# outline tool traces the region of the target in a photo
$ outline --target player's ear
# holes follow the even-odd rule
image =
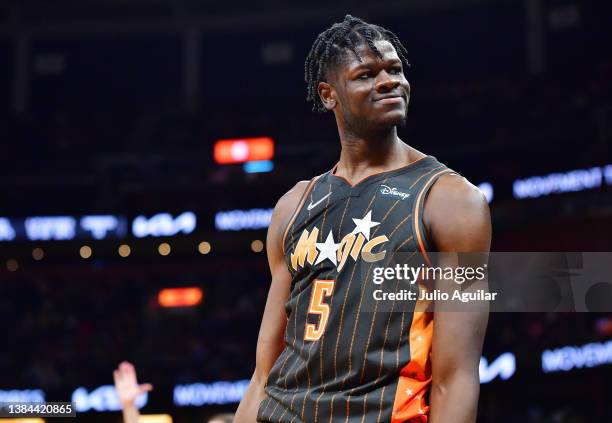
[[[335,108],[337,103],[336,98],[336,93],[333,87],[329,83],[325,82],[320,82],[318,86],[318,90],[319,96],[324,106],[327,110],[331,110]]]

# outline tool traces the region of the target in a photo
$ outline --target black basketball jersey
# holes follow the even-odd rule
[[[287,315],[286,346],[276,361],[269,375],[265,389],[267,395],[260,405],[257,418],[261,422],[426,422],[428,411],[428,391],[431,380],[430,356],[434,314],[426,311],[415,311],[415,302],[400,311],[364,313],[363,269],[376,263],[384,263],[394,252],[425,253],[431,249],[422,220],[424,199],[433,183],[442,175],[452,171],[429,155],[404,167],[370,176],[353,185],[332,170],[310,181],[285,232],[283,246],[287,265],[292,276],[290,295],[285,305]]]

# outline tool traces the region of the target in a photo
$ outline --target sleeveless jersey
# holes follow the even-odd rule
[[[366,313],[361,266],[382,263],[395,252],[410,253],[432,251],[422,221],[424,200],[433,183],[442,175],[453,172],[430,155],[401,168],[372,175],[354,185],[330,171],[310,181],[288,225],[283,238],[283,247],[287,264],[292,277],[290,295],[285,305],[287,320],[285,339],[286,346],[272,368],[265,387],[266,395],[258,410],[257,420],[261,422],[356,422],[427,422],[429,385],[431,381],[430,353],[433,328],[433,313],[425,311],[415,311],[416,303],[412,302],[401,310]]]

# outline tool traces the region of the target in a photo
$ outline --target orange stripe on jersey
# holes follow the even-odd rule
[[[286,237],[290,228],[297,216],[307,198],[308,194],[314,185],[314,184],[318,178],[318,176],[311,180],[309,184],[306,188],[292,216],[287,225],[282,238],[282,249],[283,255],[286,255],[285,248],[285,243]]]
[[[431,371],[430,354],[433,332],[433,312],[415,311],[409,333],[410,361],[401,369],[393,407],[391,423],[401,423],[407,421],[414,423],[426,423],[428,419],[427,415],[429,410],[425,397],[431,382]],[[416,307],[422,306],[418,301]]]
[[[414,226],[418,243],[425,260],[430,267],[432,265],[423,242],[419,225],[419,221],[420,215],[419,211],[421,202],[423,198],[423,194],[428,190],[431,183],[436,180],[436,178],[445,173],[455,173],[449,169],[445,169],[431,176],[427,182],[423,186],[417,197],[415,205],[414,218]]]

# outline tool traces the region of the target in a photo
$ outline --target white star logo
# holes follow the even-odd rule
[[[316,247],[320,252],[315,264],[316,265],[320,263],[326,259],[329,259],[337,267],[337,250],[339,245],[334,242],[332,231],[330,230],[326,240],[324,243],[316,243]]]
[[[406,388],[406,393],[408,396],[412,396],[413,392],[412,389],[408,388],[407,390]]]
[[[370,235],[370,229],[380,224],[380,222],[373,222],[371,219],[371,215],[372,211],[370,210],[364,217],[363,219],[359,219],[353,218],[355,225],[355,229],[351,232],[354,234],[360,233],[364,234],[365,238],[369,241]]]

